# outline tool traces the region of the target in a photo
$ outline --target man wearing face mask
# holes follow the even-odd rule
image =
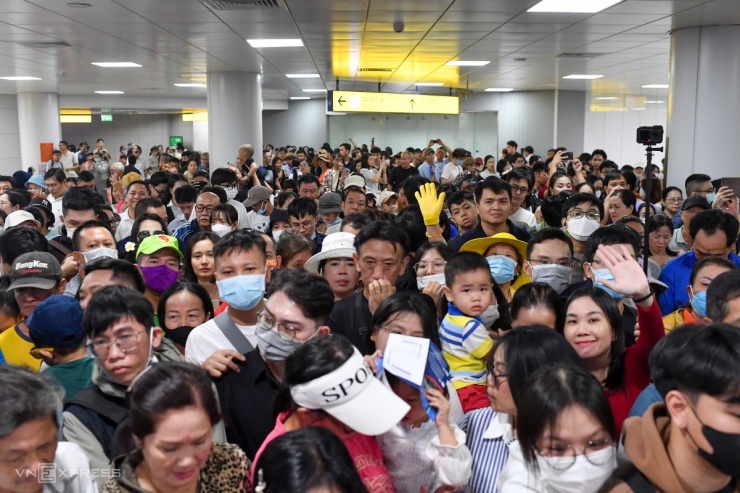
[[[465,150],[457,147],[452,153],[452,160],[443,167],[441,177],[441,183],[444,185],[453,183],[462,170],[462,163],[466,155]]]
[[[76,229],[72,241],[73,253],[71,254],[75,261],[78,267],[78,271],[76,275],[69,280],[65,288],[64,294],[73,297],[77,296],[85,274],[84,269],[90,263],[100,258],[118,258],[118,252],[113,234],[101,221],[96,220],[85,222]]]
[[[267,232],[270,221],[270,216],[273,211],[273,206],[270,200],[271,195],[266,187],[262,186],[256,186],[249,189],[247,198],[243,203],[242,207],[248,207],[252,210],[246,213],[245,222],[247,228],[262,232]]]
[[[631,417],[625,422],[622,442],[625,453],[631,462],[630,467],[617,469],[612,479],[602,491],[615,493],[647,491],[668,492],[715,492],[730,493],[740,491],[740,421],[737,417],[737,404],[740,400],[740,331],[730,325],[714,324],[705,327],[685,326],[675,329],[656,345],[650,357],[650,369],[654,383],[665,402],[652,405],[642,417]]]
[[[229,442],[238,444],[251,460],[274,426],[273,405],[281,380],[286,358],[308,340],[329,335],[330,330],[326,323],[333,306],[334,296],[327,281],[318,276],[299,269],[289,269],[278,272],[269,285],[264,305],[258,316],[257,335],[258,350],[244,354],[244,361],[234,360],[229,362],[224,374],[216,383],[224,419],[228,432],[227,437]]]
[[[156,312],[161,294],[170,286],[176,282],[180,274],[180,263],[182,259],[182,254],[179,248],[177,238],[165,235],[151,235],[143,240],[139,245],[136,255],[136,262],[146,282],[145,296],[150,302],[154,311],[154,323],[156,327],[160,326]]]
[[[594,195],[586,193],[577,193],[570,197],[563,206],[562,228],[566,231],[573,243],[573,271],[571,275],[571,283],[575,284],[584,281],[583,264],[584,258],[583,254],[586,241],[600,226],[600,222],[604,215],[604,205]]]
[[[571,284],[571,277],[573,270],[571,266],[573,262],[573,244],[569,237],[560,229],[546,228],[534,234],[527,246],[527,255],[523,265],[524,272],[531,278],[532,282],[537,282],[547,284],[560,294]]]
[[[262,309],[265,287],[271,275],[266,266],[266,246],[264,238],[258,233],[238,230],[221,239],[214,247],[213,254],[216,283],[218,287],[220,299],[228,305],[226,310],[193,330],[187,340],[185,355],[187,361],[202,366],[214,375],[218,372],[223,373],[233,358],[243,360],[243,354],[253,350],[257,345],[257,314]]]
[[[85,188],[71,187],[64,195],[62,199],[62,214],[60,217],[62,224],[61,231],[62,235],[54,240],[58,242],[70,252],[74,250],[72,240],[76,229],[85,222],[97,220],[97,200],[93,191]],[[62,274],[65,279],[69,279],[78,273],[79,266],[74,256],[68,255],[62,263]]]
[[[236,174],[232,169],[226,168],[217,168],[211,176],[211,183],[213,187],[220,188],[224,190],[227,198],[226,203],[231,205],[237,210],[238,218],[238,229],[248,228],[247,208],[237,196],[240,191],[238,184],[238,179]]]

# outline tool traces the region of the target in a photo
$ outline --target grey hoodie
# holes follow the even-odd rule
[[[109,469],[112,458],[108,458],[98,439],[76,416],[69,412],[63,412],[63,418],[62,433],[65,440],[78,444],[84,451],[90,460],[92,469]],[[109,376],[100,365],[99,360],[96,360],[93,368],[92,381],[104,394],[119,398],[125,398],[127,394],[127,388],[112,381]],[[180,353],[171,341],[162,337],[160,345],[154,349],[152,363],[163,361],[183,361]],[[213,429],[213,442],[225,442],[226,440],[223,422],[219,422]],[[214,394],[218,397],[214,386]]]

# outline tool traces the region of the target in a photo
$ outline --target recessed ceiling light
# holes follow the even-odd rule
[[[285,47],[302,47],[303,43],[301,39],[247,39],[246,41],[254,48],[262,48]]]
[[[206,84],[200,83],[175,83],[174,86],[179,87],[188,87],[203,88],[207,87]]]
[[[660,104],[666,102],[662,100],[648,100],[650,101],[645,101],[646,104]]]
[[[604,76],[602,75],[597,75],[577,74],[573,74],[565,76],[564,75],[563,79],[584,79],[588,80],[601,78]]]
[[[26,81],[37,80],[41,80],[41,78],[29,76],[9,76],[7,77],[0,77],[0,79],[12,81]]]
[[[490,63],[490,61],[470,61],[456,60],[454,61],[450,61],[446,63],[446,65],[451,66],[484,66]]]
[[[308,93],[326,93],[327,91],[327,89],[303,89],[303,92]]]
[[[645,110],[647,109],[643,107],[639,107],[637,108],[632,108],[633,111],[640,111]]]
[[[423,87],[439,87],[444,85],[444,83],[438,82],[419,82],[413,85]]]
[[[286,77],[291,79],[310,78],[320,78],[320,74],[315,74],[312,73],[308,74],[286,74]]]
[[[489,88],[485,89],[485,92],[510,92],[514,90],[513,88],[499,88],[491,87],[493,88]]]
[[[298,96],[296,97],[290,97],[290,100],[307,100],[311,99],[310,97],[306,96]]]
[[[666,84],[649,84],[647,85],[643,85],[642,88],[651,89],[668,89],[670,85]]]
[[[92,64],[100,67],[107,68],[133,68],[142,67],[142,65],[136,63],[130,62],[94,62],[90,64]]]
[[[93,91],[97,94],[105,94],[109,95],[116,94],[124,94],[124,91],[112,90],[102,90],[100,91]]]
[[[78,2],[72,2],[65,4],[69,7],[74,8],[87,8],[92,7],[92,5],[88,3]]]
[[[596,100],[615,100],[620,99],[617,97],[597,97]]]
[[[526,58],[514,58],[514,61],[521,62],[523,62],[527,60]]]
[[[526,12],[548,12],[571,13],[595,13],[606,9],[622,1],[623,0],[542,0]]]

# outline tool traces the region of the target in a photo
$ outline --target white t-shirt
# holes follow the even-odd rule
[[[58,443],[53,463],[54,467],[46,470],[44,479],[50,481],[43,486],[43,493],[60,493],[64,492],[87,493],[94,493],[98,491],[98,485],[91,468],[90,462],[82,448],[74,442],[59,441]],[[112,473],[112,469],[108,471],[94,471],[98,474]],[[103,483],[107,480],[101,477]]]
[[[529,229],[534,229],[537,225],[535,215],[531,212],[523,208],[519,207],[517,211],[509,216],[510,221],[526,224]]]
[[[269,216],[261,215],[254,211],[249,211],[246,215],[246,221],[245,219],[246,227],[261,232],[267,232],[269,226],[270,220]]]
[[[458,176],[461,171],[461,166],[458,166],[455,162],[450,162],[445,165],[442,172],[442,180],[454,180]]]
[[[121,219],[119,224],[116,229],[115,240],[119,241],[130,236],[132,229],[135,220],[130,218],[128,209],[120,213]]]
[[[185,349],[185,359],[189,362],[200,365],[217,350],[230,349],[235,349],[229,340],[218,327],[213,318],[193,330],[188,337]],[[246,326],[236,324],[236,326],[247,339],[253,347],[257,347],[256,325]]]
[[[62,197],[57,199],[53,195],[49,194],[47,197],[47,199],[51,205],[52,209],[52,213],[54,217],[55,221],[55,228],[59,231],[61,231],[62,220],[60,219],[63,214],[62,203]]]
[[[66,156],[62,155],[60,160],[66,172],[66,169],[78,164],[78,161],[76,153],[68,152]]]
[[[379,183],[370,181],[370,177],[374,177],[378,174],[379,170],[375,168],[362,168],[360,172],[363,177],[365,178],[367,191],[375,194],[379,193]]]

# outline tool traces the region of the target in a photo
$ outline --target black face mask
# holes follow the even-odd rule
[[[195,327],[184,326],[180,326],[172,330],[166,330],[165,337],[171,340],[171,341],[184,347],[189,336]]]
[[[740,434],[734,434],[722,432],[715,429],[704,424],[692,406],[692,410],[699,421],[702,425],[702,433],[712,448],[713,452],[709,453],[697,445],[699,456],[701,457],[718,470],[732,477],[736,477],[740,468]]]

